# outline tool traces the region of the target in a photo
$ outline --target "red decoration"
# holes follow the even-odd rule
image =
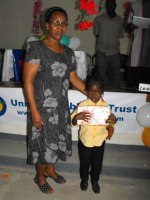
[[[94,0],[89,0],[91,1],[85,0],[80,0],[80,10],[84,10],[86,12],[90,15],[93,15],[98,14],[98,9],[99,9],[98,5],[95,4]]]
[[[85,30],[87,30],[93,26],[95,24],[91,21],[85,20],[83,21],[79,23],[78,22],[77,28],[82,31]]]
[[[34,2],[33,17],[33,22],[32,33],[35,34],[39,35],[40,33],[40,18],[42,3],[41,5],[41,0],[36,0],[35,4]]]
[[[93,26],[94,24],[93,20],[89,19],[91,18],[89,17],[99,13],[99,6],[96,4],[95,4],[94,0],[79,0],[79,9],[83,11],[84,16],[88,16],[88,19],[85,19],[85,18],[80,21],[77,25],[77,29],[82,30],[80,31],[87,30]]]
[[[128,1],[126,3],[125,1],[123,5],[124,11],[123,15],[124,17],[124,27],[128,25],[128,28],[130,24],[130,30],[132,27],[131,28],[132,24],[131,22],[129,23],[128,21],[130,16],[130,19],[132,15],[133,17],[134,13],[132,6],[132,3]],[[132,33],[133,35],[132,31],[127,33],[127,37],[132,37]]]
[[[131,2],[124,2],[123,7],[125,10],[123,16],[124,14],[124,20],[127,20],[129,15],[131,11],[133,12],[132,6]]]

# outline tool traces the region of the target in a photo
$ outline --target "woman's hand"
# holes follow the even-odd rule
[[[45,125],[44,124],[41,114],[37,111],[33,111],[32,114],[32,120],[33,126],[34,126],[38,129],[39,129],[43,126],[41,125]]]
[[[85,85],[84,81],[79,78],[76,72],[77,71],[72,71],[70,74],[70,81],[73,86],[74,87],[81,92],[86,95],[85,89]]]

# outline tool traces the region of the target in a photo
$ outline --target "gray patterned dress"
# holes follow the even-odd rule
[[[65,46],[64,53],[55,53],[48,48],[42,41],[29,42],[26,52],[25,62],[35,63],[39,63],[39,69],[34,81],[35,98],[38,108],[38,109],[42,116],[44,121],[44,124],[41,129],[36,129],[32,124],[31,115],[28,111],[27,124],[28,144],[28,148],[27,152],[28,156],[28,164],[44,164],[55,163],[59,159],[65,161],[72,153],[72,140],[70,120],[70,113],[68,99],[69,78],[70,72],[76,70],[76,62],[74,52],[69,48]]]

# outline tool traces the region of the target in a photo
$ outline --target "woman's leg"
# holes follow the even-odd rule
[[[64,177],[57,174],[55,170],[54,164],[50,163],[52,164],[48,164],[45,171],[45,175],[52,178],[53,179],[58,183],[62,184],[66,182],[66,181]]]
[[[46,165],[39,164],[36,166],[37,176],[36,174],[39,184],[41,185],[45,183],[46,182],[45,175]]]
[[[50,163],[52,164],[48,164],[46,167],[45,171],[47,176],[49,176],[56,177],[57,175],[55,171],[54,164]]]
[[[43,186],[44,186],[44,184],[49,184],[47,183],[45,175],[46,171],[47,165],[39,164],[36,166],[36,171],[37,173],[35,178],[35,182],[37,183],[41,190],[42,191],[44,192],[44,190],[40,188]],[[53,189],[48,185],[49,187],[49,189],[44,193],[52,193],[53,191]]]

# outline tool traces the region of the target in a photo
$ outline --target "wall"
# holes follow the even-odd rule
[[[32,13],[35,0],[1,0],[0,3],[0,31],[1,29],[0,38],[0,48],[15,49],[21,49],[25,41],[28,36],[32,35]],[[67,33],[68,36],[75,36],[79,37],[81,41],[81,45],[79,50],[83,50],[87,53],[88,53],[92,55],[95,53],[94,47],[95,49],[95,38],[92,32],[92,29],[87,31],[83,31],[75,30],[74,27],[75,21],[79,13],[79,12],[76,8],[75,10],[77,0],[42,0],[42,10],[49,7],[54,6],[59,6],[63,7],[67,11],[69,18],[69,25]],[[128,51],[128,47],[129,43],[127,37],[123,38],[125,39],[121,39],[121,43],[120,48],[122,53],[126,54]],[[123,12],[122,5],[125,0],[117,0],[117,13],[121,16]],[[95,1],[98,2],[98,0]]]

